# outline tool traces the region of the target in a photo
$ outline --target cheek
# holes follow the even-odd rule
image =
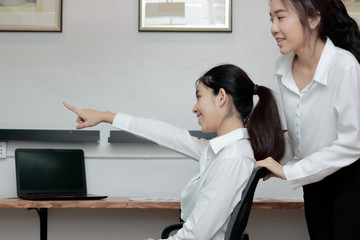
[[[302,40],[303,32],[303,27],[300,21],[295,19],[291,19],[287,24],[284,24],[283,28],[286,32],[288,36],[286,37],[290,37],[293,39],[297,39],[299,40],[300,35]]]
[[[208,127],[212,128],[216,128],[218,124],[219,120],[219,115],[218,110],[217,112],[215,108],[210,108],[212,109],[208,109],[208,111],[206,113],[206,123]]]

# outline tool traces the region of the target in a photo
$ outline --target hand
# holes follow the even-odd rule
[[[105,122],[112,123],[115,117],[115,114],[110,112],[103,112],[91,109],[85,109],[81,110],[64,102],[63,105],[73,112],[78,115],[76,122],[79,124],[75,127],[78,129],[95,126],[101,122]]]
[[[257,161],[255,165],[255,169],[257,167],[264,167],[268,169],[270,172],[262,179],[265,181],[272,177],[277,177],[281,179],[286,180],[286,177],[284,172],[283,167],[280,163],[274,160],[273,158],[269,157],[265,159],[260,161]]]
[[[152,238],[147,238],[149,239],[145,239],[148,240],[155,240]]]

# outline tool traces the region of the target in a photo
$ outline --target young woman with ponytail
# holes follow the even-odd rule
[[[304,192],[305,212],[310,238],[314,240],[360,240],[360,234],[358,230],[360,224],[360,82],[360,36],[358,24],[349,16],[343,3],[339,0],[271,0],[270,5],[271,31],[283,55],[278,60],[276,66],[276,74],[279,84],[292,153],[289,159],[295,157],[296,163],[282,165],[270,157],[256,163],[256,166],[264,166],[272,172],[264,179],[274,176],[287,180],[294,189],[302,186]],[[282,163],[287,161],[283,158]]]
[[[223,240],[230,215],[241,196],[255,165],[255,159],[261,159],[269,155],[278,160],[283,156],[285,144],[276,102],[270,90],[254,84],[243,70],[233,65],[221,65],[211,69],[196,81],[196,93],[197,101],[193,109],[203,132],[216,132],[218,136],[210,140],[200,139],[191,136],[188,131],[160,121],[129,116],[121,113],[102,112],[89,109],[80,110],[65,103],[65,106],[78,115],[78,129],[94,126],[101,122],[111,123],[115,127],[148,139],[191,158],[199,162],[199,172],[186,186],[181,195],[181,216],[184,221],[183,227],[175,235],[170,237],[171,240]],[[253,111],[253,99],[255,94],[260,98]]]

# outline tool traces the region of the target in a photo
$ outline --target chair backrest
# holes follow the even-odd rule
[[[246,186],[242,193],[242,198],[239,202],[234,209],[229,222],[226,232],[225,236],[225,240],[237,240],[241,239],[247,225],[248,220],[253,200],[254,195],[259,179],[264,177],[268,170],[262,167],[254,169]]]

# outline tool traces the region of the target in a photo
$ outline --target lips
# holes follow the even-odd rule
[[[197,114],[198,122],[199,125],[201,125],[201,122],[200,122],[202,118],[202,115],[201,114]]]
[[[275,38],[276,41],[279,46],[285,39],[286,38],[277,38],[279,37]]]

